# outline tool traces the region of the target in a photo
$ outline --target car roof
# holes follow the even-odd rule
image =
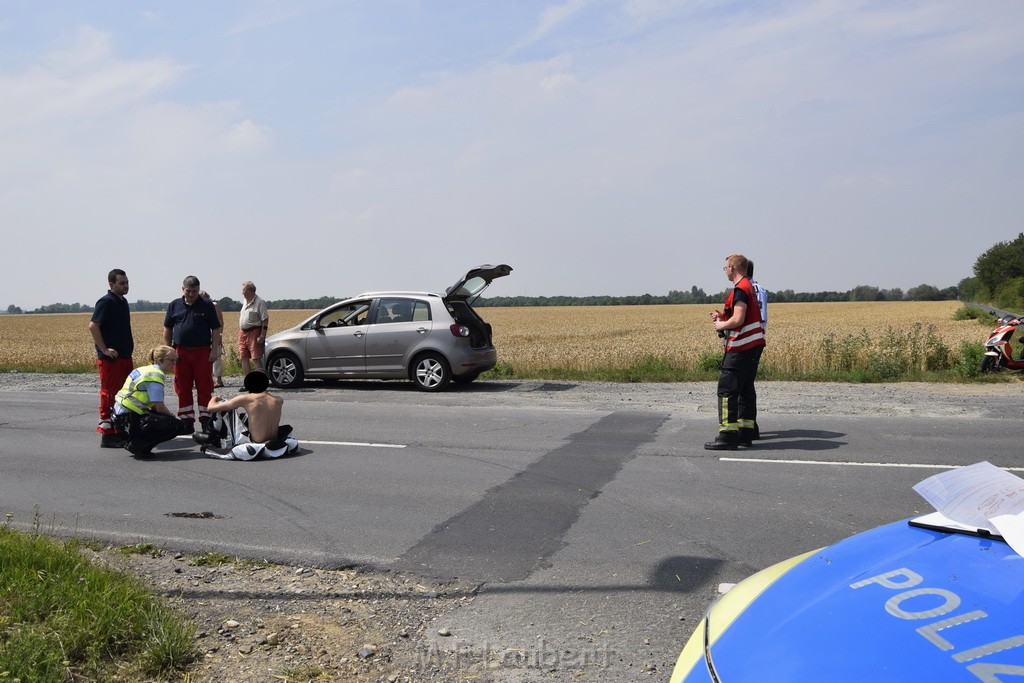
[[[350,298],[346,300],[365,298],[373,298],[385,296],[429,297],[441,298],[439,294],[430,292],[414,291],[376,291],[372,292],[366,292]]]

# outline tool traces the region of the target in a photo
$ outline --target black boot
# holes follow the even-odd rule
[[[128,441],[124,447],[127,451],[137,458],[145,457],[151,454],[152,452],[153,445],[144,442],[134,441]]]
[[[113,433],[103,433],[101,436],[101,448],[124,448],[127,444],[128,440],[124,435]]]
[[[703,445],[706,450],[738,450],[739,440],[737,432],[720,432],[713,441],[707,442]]]
[[[751,447],[752,445],[752,440],[756,438],[754,428],[740,428],[738,446]]]
[[[205,447],[220,448],[222,445],[221,440],[218,436],[208,433],[200,432],[192,433],[192,438],[194,442],[205,448]]]

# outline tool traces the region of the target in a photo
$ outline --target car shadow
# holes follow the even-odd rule
[[[271,391],[282,395],[308,393],[327,390],[372,392],[387,391],[406,393],[422,393],[411,381],[400,379],[387,380],[377,379],[356,380],[334,379],[308,379],[302,386],[293,388],[280,388],[272,387]],[[460,393],[497,393],[521,389],[521,385],[508,382],[477,380],[467,384],[450,383],[441,393],[455,392]],[[546,383],[538,387],[529,389],[533,391],[562,391],[574,388],[576,384]]]

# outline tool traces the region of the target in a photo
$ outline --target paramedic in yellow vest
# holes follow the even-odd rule
[[[736,450],[739,445],[751,446],[756,422],[756,397],[754,383],[761,355],[765,345],[765,330],[756,293],[747,276],[748,260],[742,254],[733,254],[726,258],[724,269],[727,278],[735,286],[727,297],[722,312],[716,311],[710,313],[714,328],[724,340],[725,346],[717,393],[718,400],[719,432],[715,440],[705,443],[705,450]]]
[[[114,409],[115,420],[122,424],[128,436],[128,442],[125,448],[135,456],[144,456],[150,454],[154,446],[187,431],[186,424],[175,417],[164,401],[168,373],[172,373],[178,358],[176,351],[171,346],[158,346],[149,353],[151,364],[134,369],[128,376],[123,387],[116,395]]]

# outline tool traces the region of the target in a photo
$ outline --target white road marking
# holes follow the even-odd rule
[[[391,448],[402,449],[408,446],[404,444],[392,444],[380,443],[358,442],[328,441],[313,441],[312,440],[299,440],[300,447],[303,444],[334,445],[347,446],[358,446],[378,448]]]
[[[956,469],[962,465],[955,465],[903,463],[869,462],[841,462],[806,460],[786,460],[755,458],[739,458],[721,457],[719,461],[738,462],[787,464],[825,465],[842,466],[865,467],[923,468],[928,469]],[[1008,471],[1024,471],[1024,467],[1001,467]]]

